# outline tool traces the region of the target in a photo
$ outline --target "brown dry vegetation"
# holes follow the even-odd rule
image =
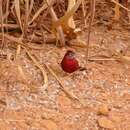
[[[72,10],[73,4],[68,2],[72,1],[60,0],[0,0],[0,32],[0,41],[1,45],[0,54],[0,130],[110,130],[130,130],[130,22],[129,1],[125,0],[120,0],[120,5],[118,4],[118,0],[91,0],[96,2],[94,20],[92,21],[92,25],[90,39],[90,44],[88,47],[88,33],[93,12],[93,8],[90,8],[90,0],[78,1]],[[72,74],[67,74],[60,68],[60,63],[66,51],[71,48],[75,51],[80,64],[82,67],[86,67],[88,69],[81,71],[77,71]],[[87,56],[86,51],[89,47],[89,55]],[[88,61],[86,65],[86,58],[88,58]]]

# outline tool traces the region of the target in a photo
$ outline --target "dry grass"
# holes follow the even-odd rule
[[[128,130],[130,125],[122,123],[129,122],[130,118],[125,122],[123,116],[130,116],[129,107],[129,102],[130,96],[128,91],[130,83],[129,67],[130,63],[130,52],[128,43],[130,39],[129,33],[130,25],[129,13],[130,9],[126,6],[130,3],[126,0],[126,3],[121,3],[117,0],[92,0],[92,3],[88,0],[67,1],[63,0],[0,0],[0,42],[1,46],[0,53],[0,104],[1,108],[0,115],[0,129],[7,129],[16,128],[22,130],[30,129],[47,130],[56,130],[60,129],[67,130],[74,130],[84,128],[84,130],[91,129],[98,130],[102,130],[104,129],[97,124],[98,119],[105,115],[97,115],[97,108],[101,103],[106,104],[112,108],[108,115],[109,120],[119,120],[120,124],[116,121],[114,130],[123,130],[123,125]],[[72,48],[77,51],[79,62],[86,67],[85,60],[86,62],[85,54],[87,57],[88,62],[86,71],[74,73],[73,75],[66,75],[61,69],[59,63],[64,53],[68,48]],[[124,103],[127,105],[121,109],[119,107],[123,107]],[[100,34],[96,34],[96,30]]]

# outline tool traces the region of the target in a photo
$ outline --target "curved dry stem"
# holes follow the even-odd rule
[[[34,63],[41,71],[43,75],[44,79],[44,85],[48,84],[48,79],[47,74],[45,70],[38,62],[30,53],[25,47],[24,47],[26,51],[26,52],[30,58]]]
[[[68,25],[70,28],[75,29],[76,26],[72,15],[68,20]],[[68,0],[68,5],[67,12],[69,12],[75,4],[76,3],[75,0]]]
[[[54,76],[59,83],[60,87],[61,90],[65,93],[68,98],[72,100],[79,101],[79,99],[75,96],[66,90],[62,82],[51,68],[51,67],[46,64],[45,64],[50,73]]]
[[[58,33],[58,38],[60,41],[60,46],[64,46],[65,44],[65,38],[64,33],[62,27],[63,26],[59,26],[57,27],[56,28],[56,29]],[[52,2],[48,2],[48,0],[45,1],[47,2],[49,9],[50,7],[50,12],[52,19],[54,22],[58,21],[58,18],[52,6]]]

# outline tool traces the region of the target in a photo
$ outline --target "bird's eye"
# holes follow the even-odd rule
[[[69,57],[72,58],[76,57],[75,56],[74,53],[69,53]]]

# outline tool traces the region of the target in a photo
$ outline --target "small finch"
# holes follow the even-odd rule
[[[69,50],[68,50],[64,56],[62,62],[61,61],[61,66],[64,71],[68,73],[72,73],[80,68],[79,65],[79,64],[75,56],[75,53],[73,51]]]

